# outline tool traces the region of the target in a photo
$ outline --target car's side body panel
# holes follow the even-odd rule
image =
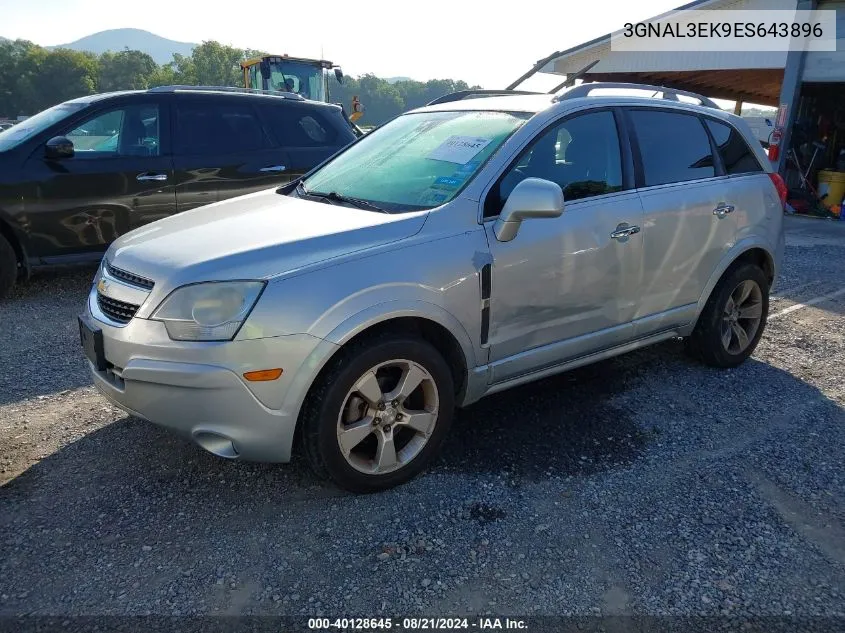
[[[158,231],[137,232],[109,250],[115,265],[157,281],[135,317],[159,338],[138,343],[138,353],[151,355],[152,366],[135,354],[127,334],[145,329],[137,325],[122,329],[105,324],[114,358],[129,367],[125,383],[143,382],[143,394],[184,393],[185,379],[172,376],[181,353],[192,345],[180,344],[165,353],[154,348],[167,345],[160,324],[151,325],[157,306],[178,286],[206,281],[262,279],[267,284],[233,341],[200,345],[184,355],[188,365],[201,363],[204,348],[217,369],[185,368],[198,381],[207,373],[249,409],[243,415],[261,431],[271,428],[275,450],[260,444],[255,436],[241,433],[247,456],[284,461],[290,456],[293,433],[309,390],[335,354],[353,339],[394,319],[420,319],[446,330],[459,348],[466,374],[457,404],[465,405],[491,393],[670,338],[690,334],[712,290],[729,266],[750,249],[762,249],[776,271],[783,251],[782,210],[767,168],[755,175],[724,176],[717,162],[712,178],[652,187],[634,181],[632,173],[635,152],[622,122],[620,130],[624,183],[613,191],[571,201],[559,217],[523,221],[513,241],[500,241],[483,211],[490,187],[543,129],[571,114],[597,109],[621,111],[628,106],[645,107],[649,100],[626,98],[576,99],[542,107],[505,142],[454,200],[440,207],[388,216],[347,203],[314,202],[292,194],[289,198],[269,191],[191,211],[158,224]],[[258,363],[282,369],[283,396],[268,387],[248,385],[237,375]],[[205,432],[240,433],[231,420],[181,422],[169,416],[166,423],[201,438]],[[434,109],[484,109],[494,100],[478,99],[475,104],[443,104]],[[680,103],[659,106],[704,116],[704,109]],[[108,386],[100,375],[98,385],[121,403],[120,383]],[[202,236],[199,244],[173,252],[189,233]],[[624,238],[612,236],[623,223],[641,229]],[[727,217],[716,217],[714,210],[723,204],[735,207]],[[226,357],[226,345],[255,355]],[[729,115],[707,111],[706,115],[733,122]],[[519,101],[538,105],[540,97]],[[161,391],[149,386],[163,380]]]

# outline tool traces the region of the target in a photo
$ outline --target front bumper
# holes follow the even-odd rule
[[[95,386],[114,404],[131,414],[175,431],[221,457],[240,458],[250,461],[285,462],[290,460],[293,437],[299,410],[320,363],[316,359],[326,354],[326,341],[305,334],[223,342],[179,342],[170,340],[162,323],[136,318],[124,326],[116,326],[95,318],[96,291],[92,291],[84,318],[90,324],[101,329],[107,370],[99,371],[89,362]],[[277,381],[249,382],[242,377],[246,371],[283,367],[283,375]]]

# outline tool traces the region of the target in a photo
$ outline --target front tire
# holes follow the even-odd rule
[[[436,349],[424,340],[405,336],[389,335],[381,338],[357,343],[344,350],[313,386],[304,406],[301,420],[304,451],[314,472],[353,492],[373,492],[397,486],[413,478],[427,466],[437,452],[450,425],[454,409],[454,383],[450,368]]]
[[[720,368],[730,368],[738,366],[752,354],[758,344],[766,325],[769,307],[769,282],[764,272],[757,265],[745,263],[730,269],[719,282],[706,303],[693,333],[687,340],[687,350],[707,365]]]
[[[4,236],[0,233],[0,299],[7,297],[15,285],[18,274],[18,266],[17,257],[13,247]]]

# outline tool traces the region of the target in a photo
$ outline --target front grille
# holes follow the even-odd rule
[[[115,267],[108,262],[106,262],[106,269],[110,276],[132,285],[148,290],[152,290],[154,286],[154,281]]]
[[[113,321],[120,323],[127,323],[133,318],[139,307],[139,305],[132,304],[116,300],[97,292],[97,303],[103,314]]]

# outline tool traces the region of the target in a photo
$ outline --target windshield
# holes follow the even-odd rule
[[[65,103],[52,107],[37,114],[0,133],[0,151],[11,149],[15,147],[59,121],[86,106],[84,102],[77,103]]]
[[[337,193],[343,196],[365,200],[387,211],[396,212],[420,210],[438,206],[449,201],[470,182],[480,168],[507,138],[529,118],[531,114],[485,111],[443,111],[418,113],[401,116],[368,135],[302,182],[308,193],[321,194]]]
[[[308,99],[319,101],[327,101],[322,67],[295,61],[271,62],[271,89],[299,94]]]

